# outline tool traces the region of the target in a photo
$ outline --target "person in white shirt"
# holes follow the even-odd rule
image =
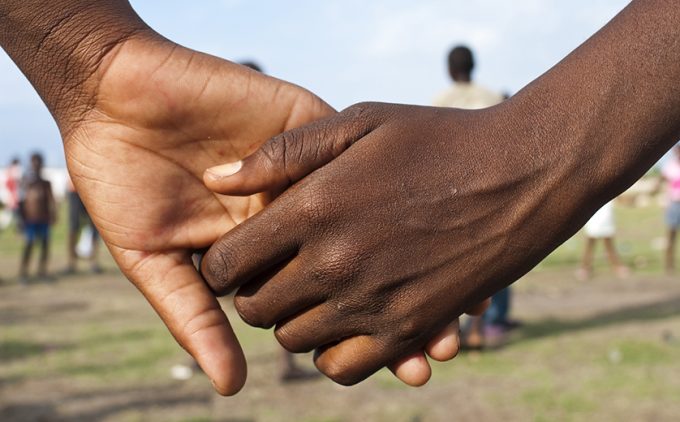
[[[472,52],[468,47],[462,46],[456,46],[450,52],[448,58],[448,66],[450,75],[454,83],[434,99],[433,105],[439,107],[449,107],[465,109],[480,109],[493,106],[503,101],[505,97],[500,93],[486,88],[472,81],[472,73],[475,64]]]

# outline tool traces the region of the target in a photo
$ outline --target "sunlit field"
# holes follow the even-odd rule
[[[190,363],[189,357],[177,345],[139,293],[121,275],[108,255],[104,260],[105,274],[93,277],[82,262],[83,273],[50,283],[36,282],[25,288],[16,283],[21,238],[10,232],[0,233],[0,378],[0,421],[397,421],[572,421],[680,421],[680,279],[662,273],[663,211],[655,207],[634,209],[617,205],[618,245],[625,262],[634,269],[631,278],[617,280],[599,249],[595,277],[586,283],[574,277],[584,242],[580,234],[563,245],[515,286],[513,316],[525,322],[501,349],[464,353],[451,362],[434,364],[433,380],[424,388],[405,388],[385,370],[355,387],[341,387],[324,378],[290,384],[279,383],[280,351],[271,332],[250,328],[240,321],[226,298],[223,302],[242,342],[249,364],[249,380],[241,394],[227,399],[213,393],[209,380],[199,373],[184,382],[171,378],[171,366]],[[56,273],[65,268],[64,222],[54,230],[52,270]],[[311,356],[300,356],[298,360],[312,369]]]

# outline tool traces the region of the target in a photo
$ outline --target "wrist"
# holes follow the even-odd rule
[[[96,96],[97,74],[106,58],[124,41],[139,34],[152,32],[136,14],[127,1],[90,1],[80,0],[36,1],[10,1],[0,6],[0,43],[30,81],[45,103],[62,131],[86,112]]]
[[[491,120],[496,128],[498,143],[494,147],[503,152],[505,162],[499,165],[498,178],[506,184],[510,195],[516,198],[512,203],[517,205],[508,210],[508,224],[517,231],[516,235],[535,239],[534,250],[543,254],[537,258],[543,259],[544,251],[550,251],[576,233],[597,209],[616,195],[616,176],[603,168],[604,153],[590,138],[590,134],[577,130],[570,123],[571,116],[564,110],[556,109],[560,103],[550,96],[535,91],[530,93],[522,92],[497,107]]]

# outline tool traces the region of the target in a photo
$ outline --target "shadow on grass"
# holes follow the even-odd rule
[[[66,344],[54,344],[17,340],[4,340],[0,342],[0,362],[8,362],[12,360],[29,358],[30,357],[58,349],[70,349],[74,346]]]
[[[213,392],[191,392],[176,385],[167,386],[126,389],[114,389],[79,392],[63,396],[52,402],[27,400],[19,403],[10,403],[0,407],[0,421],[35,421],[58,420],[95,421],[124,418],[143,418],[140,420],[158,420],[156,414],[160,408],[163,414],[188,413],[186,420],[193,421],[212,420],[212,418],[203,416],[196,418],[191,416],[192,410],[186,408],[193,406],[197,408],[201,415],[210,414]],[[58,404],[66,404],[67,408],[80,410],[60,411]],[[244,419],[223,419],[219,419],[231,422],[248,422]]]
[[[33,321],[58,318],[59,315],[64,313],[83,312],[90,308],[90,304],[85,301],[65,301],[46,304],[42,304],[38,307],[35,306],[19,305],[7,307],[0,309],[0,324],[16,324],[28,321]]]
[[[622,324],[629,322],[650,321],[680,315],[680,297],[673,297],[666,300],[644,305],[626,307],[612,311],[604,312],[585,319],[573,320],[563,320],[552,318],[524,325],[512,343],[559,335],[565,333],[592,329]]]
[[[54,406],[50,404],[30,402],[32,403],[9,404],[11,405],[0,406],[0,419],[4,421],[25,421],[29,422],[34,421],[46,421],[53,420],[56,413]]]

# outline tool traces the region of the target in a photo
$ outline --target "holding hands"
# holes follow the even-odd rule
[[[205,187],[202,181],[203,170],[219,163],[240,160],[255,151],[264,141],[279,133],[335,113],[328,105],[306,90],[209,55],[196,52],[166,40],[144,24],[125,1],[90,2],[63,0],[43,5],[46,14],[37,20],[32,2],[9,1],[0,6],[0,42],[38,90],[60,127],[71,177],[117,264],[156,310],[178,342],[194,356],[221,394],[234,394],[242,387],[246,376],[245,357],[216,298],[192,264],[192,254],[213,244],[220,236],[262,209],[274,190],[243,197],[218,195]],[[426,362],[409,356],[391,366],[401,378],[412,384],[423,384],[430,375]],[[449,358],[457,349],[457,330],[449,330],[433,350],[444,349],[439,353]]]
[[[338,114],[316,96],[301,88],[211,56],[186,49],[158,35],[139,18],[126,0],[7,0],[0,4],[0,43],[37,89],[59,125],[73,182],[118,265],[153,306],[179,343],[196,358],[221,394],[235,394],[247,377],[243,353],[215,296],[236,290],[235,307],[248,324],[275,328],[276,337],[287,349],[300,352],[315,350],[316,367],[337,382],[352,385],[387,365],[407,384],[422,385],[431,375],[425,354],[437,360],[451,359],[458,350],[458,314],[483,311],[485,298],[519,278],[579,228],[594,211],[641,176],[680,137],[679,9],[675,0],[633,1],[618,17],[566,59],[507,102],[489,109],[473,111],[372,103],[356,105]],[[192,264],[192,253],[209,247],[199,274]]]
[[[293,352],[315,351],[316,367],[338,383],[353,384],[405,356],[412,356],[424,347],[433,358],[446,359],[453,356],[439,353],[430,341],[450,320],[528,271],[550,250],[551,241],[535,242],[537,231],[547,229],[550,213],[537,206],[555,193],[535,191],[537,180],[543,180],[538,164],[487,153],[513,135],[503,126],[510,109],[504,106],[482,111],[471,111],[370,103],[353,106],[343,112],[273,138],[252,155],[223,172],[221,167],[205,172],[206,185],[222,194],[250,195],[263,190],[280,189],[295,183],[261,212],[230,231],[211,247],[202,262],[202,274],[219,295],[236,289],[235,306],[246,323],[265,328],[276,326],[275,335],[282,345]],[[530,219],[537,223],[528,228],[524,223]],[[450,334],[458,330],[449,324]]]

